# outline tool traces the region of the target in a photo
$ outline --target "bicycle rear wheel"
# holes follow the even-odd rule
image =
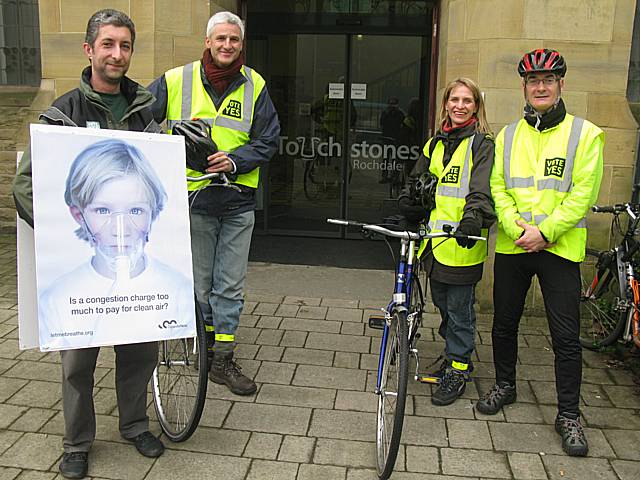
[[[580,329],[580,342],[583,347],[588,349],[597,350],[612,344],[619,338],[625,325],[628,313],[628,308],[625,303],[626,298],[621,298],[620,287],[614,258],[609,266],[598,266],[598,262],[603,254],[609,253],[591,249],[587,249],[585,258],[580,268],[582,285],[581,296]]]
[[[382,374],[377,410],[377,432],[376,439],[378,476],[382,480],[388,479],[393,471],[401,439],[407,391],[408,369],[408,336],[406,312],[393,312],[393,314],[386,338]]]
[[[169,439],[175,442],[181,442],[187,440],[193,433],[197,427],[203,410],[206,395],[208,370],[206,341],[204,320],[198,303],[195,299],[196,325],[196,337],[159,341],[159,354],[158,363],[153,375],[152,385],[155,410],[162,429]]]

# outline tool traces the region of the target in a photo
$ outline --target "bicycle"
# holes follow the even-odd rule
[[[209,347],[205,330],[204,318],[197,300],[194,295],[196,326],[196,336],[192,337],[159,341],[159,351],[158,362],[152,377],[152,388],[155,410],[162,430],[171,441],[180,442],[187,440],[196,430],[203,411],[208,381],[209,359],[207,354]],[[207,186],[240,189],[236,185],[232,184],[224,174],[212,173],[196,177],[187,177],[187,181],[218,180]]]
[[[637,275],[640,264],[633,256],[640,248],[640,243],[634,238],[640,222],[640,203],[625,203],[608,206],[592,206],[592,212],[613,214],[612,230],[622,234],[622,241],[609,250],[603,251],[587,248],[585,259],[581,266],[581,277],[582,285],[581,298],[580,343],[584,347],[595,351],[610,345],[620,339],[624,342],[632,342],[640,348],[640,280]],[[619,218],[623,212],[629,217],[626,230],[622,229]],[[636,185],[633,190],[639,189],[640,185]]]
[[[371,328],[383,330],[380,349],[375,394],[378,395],[376,440],[378,477],[382,480],[388,479],[393,470],[397,456],[403,428],[409,370],[409,355],[415,359],[415,369],[414,380],[426,383],[436,383],[435,377],[421,375],[419,371],[419,355],[417,344],[425,302],[424,292],[420,280],[420,263],[417,259],[417,252],[423,239],[459,237],[487,241],[484,237],[467,236],[454,231],[452,226],[446,224],[443,232],[429,233],[422,227],[419,232],[391,230],[382,226],[341,219],[327,219],[328,223],[359,228],[370,238],[371,232],[383,235],[400,239],[400,252],[396,267],[396,273],[393,296],[387,307],[383,309],[384,317],[370,317],[369,324]]]

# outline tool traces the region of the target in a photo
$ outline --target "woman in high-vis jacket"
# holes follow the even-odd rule
[[[442,231],[444,225],[450,225],[457,231],[471,236],[488,235],[488,229],[495,220],[494,206],[490,193],[489,181],[494,157],[494,144],[486,118],[483,99],[479,87],[469,78],[458,78],[447,85],[442,100],[439,116],[439,131],[426,144],[407,185],[399,197],[400,210],[410,220],[427,220],[432,232]],[[447,405],[453,403],[464,391],[472,366],[471,357],[474,350],[475,324],[476,318],[474,308],[476,283],[481,279],[488,247],[486,242],[458,238],[454,239],[435,239],[423,244],[420,251],[430,283],[433,302],[440,312],[442,320],[438,333],[445,339],[444,361],[435,375],[439,378],[439,385],[431,399],[433,405]],[[413,192],[416,181],[430,173],[437,178],[434,209],[428,212],[420,206],[416,207]]]

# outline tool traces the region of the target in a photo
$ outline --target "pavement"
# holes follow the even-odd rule
[[[204,413],[197,432],[185,443],[172,443],[165,438],[166,453],[156,460],[143,457],[118,435],[114,381],[114,358],[112,348],[102,348],[96,371],[95,402],[97,417],[97,438],[90,455],[89,478],[140,480],[180,479],[269,480],[375,480],[375,375],[380,332],[367,328],[368,314],[385,305],[392,285],[391,271],[250,263],[245,310],[238,333],[238,356],[245,373],[253,377],[260,387],[256,395],[246,398],[232,395],[223,387],[210,383]],[[469,479],[640,479],[640,398],[630,374],[605,354],[585,351],[581,405],[591,452],[587,458],[571,458],[563,454],[553,423],[556,411],[552,351],[544,318],[524,317],[519,337],[518,401],[492,417],[474,411],[475,400],[493,383],[490,313],[482,313],[478,320],[474,379],[461,399],[449,407],[433,407],[430,402],[431,387],[410,381],[403,439],[392,480]],[[0,235],[0,480],[36,480],[63,478],[56,473],[61,455],[63,427],[59,358],[57,354],[18,350],[18,330],[14,235]],[[418,346],[424,366],[442,350],[442,344],[433,334],[440,320],[430,306]],[[152,432],[161,433],[151,403]]]

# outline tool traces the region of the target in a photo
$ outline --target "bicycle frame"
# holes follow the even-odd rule
[[[416,253],[416,239],[401,239],[400,255],[397,268],[393,298],[385,311],[385,321],[380,349],[376,388],[375,393],[379,395],[382,378],[383,366],[386,350],[387,338],[391,320],[394,311],[400,310],[409,312],[411,305],[412,284],[414,260],[417,258]],[[409,338],[411,338],[411,328],[409,331]]]
[[[626,342],[632,341],[640,348],[640,281],[636,276],[632,257],[640,248],[640,244],[633,237],[640,222],[640,216],[634,211],[633,204],[627,203],[616,205],[612,207],[603,207],[595,206],[591,209],[595,212],[613,213],[616,219],[620,213],[625,211],[629,217],[627,229],[619,246],[614,247],[612,251],[615,255],[615,273],[617,274],[620,291],[620,299],[615,309],[619,310],[628,311],[626,322],[621,334],[622,340]],[[591,296],[600,287],[599,274],[587,292],[587,296]],[[607,267],[613,272],[613,264]]]

